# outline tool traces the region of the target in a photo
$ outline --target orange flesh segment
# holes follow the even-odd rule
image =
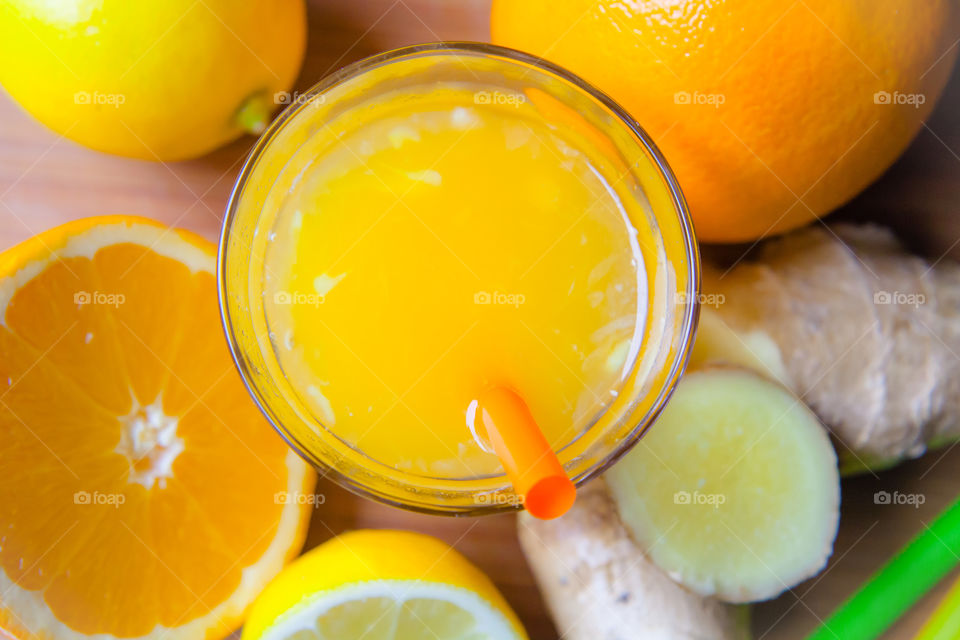
[[[525,509],[533,516],[542,519],[551,519],[559,517],[566,513],[574,503],[576,490],[572,482],[566,475],[556,456],[522,398],[511,390],[503,387],[496,387],[484,392],[478,400],[476,414],[517,494],[523,501]]]
[[[192,270],[173,256],[185,240],[158,227],[156,243],[164,250],[122,241],[122,225],[118,225],[117,242],[92,249],[89,255],[59,259],[49,253],[31,257],[24,263],[44,262],[38,274],[18,287],[0,314],[0,426],[5,445],[0,452],[0,538],[0,570],[17,588],[39,593],[51,617],[78,633],[132,637],[153,633],[159,624],[172,629],[209,614],[239,588],[243,571],[258,560],[275,539],[284,506],[274,495],[288,489],[288,448],[271,430],[246,393],[220,332],[212,244],[207,251],[210,268]],[[148,487],[134,479],[153,464],[148,457],[132,457],[121,448],[122,435],[130,429],[130,413],[153,403],[176,425],[176,437],[184,443],[165,476]],[[224,635],[237,625],[236,614],[212,621],[209,635]],[[82,503],[74,495],[122,496],[121,505]],[[19,614],[0,603],[0,627],[18,628]],[[93,303],[77,304],[77,292],[100,295]]]

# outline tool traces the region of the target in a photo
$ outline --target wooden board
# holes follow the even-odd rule
[[[26,116],[5,95],[0,97],[0,247],[7,247],[45,229],[74,218],[111,213],[140,214],[196,231],[212,239],[217,236],[224,207],[240,164],[253,141],[248,137],[197,161],[169,164],[134,161],[91,152],[56,136]],[[771,640],[800,638],[913,534],[921,530],[960,489],[960,447],[936,453],[878,476],[869,475],[844,482],[842,526],[832,563],[826,572],[772,602],[755,607],[754,624],[757,637]],[[955,73],[944,100],[908,152],[886,176],[842,211],[842,218],[884,220],[899,230],[918,248],[935,258],[958,254],[960,214],[960,74]],[[405,44],[443,39],[488,40],[488,0],[319,0],[311,3],[309,52],[298,88],[305,89],[326,73],[361,57]],[[344,530],[362,527],[394,527],[429,532],[453,543],[490,575],[519,613],[534,640],[557,638],[516,542],[513,515],[461,520],[408,513],[357,498],[325,480],[318,489],[327,499],[314,516],[307,546],[313,546]],[[886,637],[908,639],[936,603],[929,597]],[[874,494],[879,491],[919,494],[926,500],[919,508],[875,504]]]

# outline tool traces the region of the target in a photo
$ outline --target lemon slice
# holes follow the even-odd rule
[[[487,577],[462,556],[444,543],[431,537],[410,532],[363,530],[342,535],[309,552],[288,567],[268,587],[255,602],[241,640],[339,640],[345,638],[362,638],[366,640],[519,640],[527,637],[515,615]]]
[[[379,640],[417,640],[436,637],[445,640],[477,640],[518,638],[507,618],[473,592],[449,585],[398,581],[379,581],[349,586],[329,593],[321,594],[286,615],[263,636],[264,640],[301,640],[341,638],[367,638]]]

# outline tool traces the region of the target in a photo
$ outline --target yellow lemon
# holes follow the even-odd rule
[[[176,160],[200,156],[248,131],[259,132],[287,88],[297,77],[305,49],[306,21],[304,0],[81,0],[5,0],[0,7],[0,83],[21,106],[48,127],[72,140],[101,151],[150,160]]]
[[[619,0],[494,0],[491,21],[494,42],[534,53],[568,67],[619,100],[653,137],[677,175],[690,206],[698,236],[705,241],[727,242],[748,241],[801,226],[841,205],[880,175],[900,154],[923,124],[950,74],[960,35],[960,5],[954,0],[811,0],[796,2],[777,0],[654,0],[623,2]]]
[[[244,627],[242,640],[318,640],[334,638],[362,638],[366,640],[421,640],[427,638],[442,640],[523,640],[527,638],[516,616],[488,578],[465,558],[443,542],[423,534],[391,530],[359,530],[342,535],[312,550],[287,567],[259,596]]]

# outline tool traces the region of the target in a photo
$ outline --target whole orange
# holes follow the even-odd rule
[[[931,110],[948,77],[957,54],[960,31],[960,3],[952,0],[693,0],[494,0],[492,12],[493,42],[533,53],[569,68],[617,99],[651,135],[676,173],[688,201],[700,239],[709,242],[748,241],[801,226],[846,202],[881,174],[907,146]]]

